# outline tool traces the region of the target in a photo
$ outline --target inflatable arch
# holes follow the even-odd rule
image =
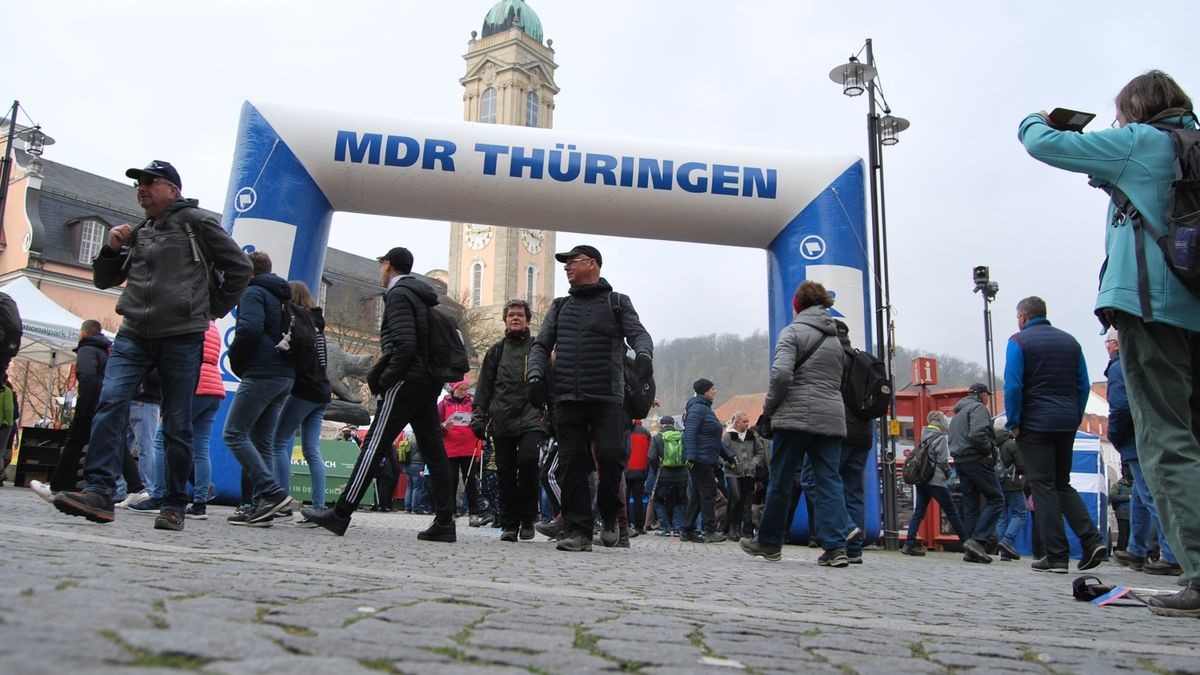
[[[871,331],[863,161],[854,155],[824,155],[607,137],[561,130],[464,122],[418,121],[381,115],[343,113],[246,102],[242,112],[222,225],[245,249],[269,251],[277,274],[318,288],[333,212],[338,211],[760,248],[767,250],[770,342],[792,319],[791,296],[801,280],[814,278],[838,295],[835,311],[849,324],[852,336],[870,350]],[[240,468],[214,432],[213,473],[225,502],[234,499]],[[878,489],[867,489],[870,533],[878,532]],[[228,391],[236,391],[236,377],[224,371]],[[402,231],[380,249],[405,243]],[[225,318],[222,327],[231,340],[232,317]],[[217,417],[220,429],[230,397]]]

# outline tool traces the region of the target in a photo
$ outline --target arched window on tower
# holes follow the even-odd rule
[[[497,94],[495,88],[488,88],[483,93],[481,97],[480,108],[480,116],[479,121],[485,123],[497,123],[496,110],[497,112]]]
[[[481,261],[477,261],[471,264],[470,278],[471,301],[471,307],[477,307],[481,306],[482,298],[482,278],[484,266]]]
[[[539,96],[533,91],[527,93],[526,104],[525,125],[529,127],[537,127],[539,114]]]
[[[535,301],[537,278],[537,267],[531,264],[526,267],[526,301],[533,305]]]

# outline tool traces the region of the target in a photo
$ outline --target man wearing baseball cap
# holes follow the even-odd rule
[[[125,174],[135,180],[136,196],[147,217],[140,225],[123,224],[112,228],[93,265],[94,285],[103,289],[125,284],[115,309],[124,317],[107,363],[100,400],[94,417],[84,469],[85,485],[81,492],[58,492],[52,501],[61,512],[104,524],[114,519],[112,496],[120,469],[125,423],[133,395],[145,375],[157,366],[162,388],[162,426],[166,454],[165,481],[166,492],[154,528],[182,531],[187,498],[186,485],[192,466],[191,402],[197,385],[205,335],[211,319],[226,315],[237,303],[251,276],[251,264],[237,243],[222,228],[216,217],[199,210],[197,200],[182,198],[180,173],[169,163],[156,159],[143,169],[130,168]],[[211,268],[223,273],[221,284],[210,287]]]
[[[635,351],[635,371],[644,382],[652,376],[653,342],[627,295],[616,293],[600,273],[603,260],[598,248],[582,244],[555,256],[563,264],[570,287],[569,296],[553,300],[530,352],[527,381],[530,401],[537,409],[547,404],[543,379],[547,377],[551,352],[556,350],[552,389],[556,404],[555,435],[565,467],[561,484],[564,529],[556,548],[566,551],[591,551],[594,516],[587,482],[592,471],[598,469],[597,506],[603,523],[600,538],[605,547],[616,546],[620,538],[618,516],[622,505],[620,496],[626,453],[624,430],[632,421],[622,412],[625,388],[624,364],[626,344]]]
[[[948,441],[950,452],[954,459],[962,495],[962,508],[964,561],[976,563],[991,563],[992,559],[987,553],[985,547],[994,536],[996,522],[1005,506],[1003,492],[995,471],[996,445],[991,415],[987,405],[990,390],[986,384],[976,383],[969,387],[968,394],[955,405],[948,433]]]

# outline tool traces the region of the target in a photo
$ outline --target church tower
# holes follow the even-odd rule
[[[550,128],[553,120],[554,96],[559,90],[554,82],[555,61],[551,41],[544,41],[540,19],[523,0],[500,0],[486,15],[480,36],[473,30],[465,57],[466,73],[462,79],[465,121]],[[501,310],[507,299],[525,298],[538,313],[554,298],[555,232],[537,229],[500,227],[483,224],[455,222],[451,224],[449,267],[449,294],[467,309],[479,309],[502,330]]]

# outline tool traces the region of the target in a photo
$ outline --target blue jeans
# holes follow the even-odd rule
[[[147,494],[153,498],[163,499],[166,491],[164,479],[165,465],[165,450],[161,449],[162,445],[155,440],[160,428],[160,405],[139,401],[130,401],[129,417],[126,435],[128,446],[138,460],[138,473]]]
[[[838,470],[841,454],[840,438],[807,432],[780,429],[776,432],[770,467],[771,476],[767,491],[758,537],[759,543],[769,546],[779,546],[785,541],[793,478],[798,464],[806,456],[811,460],[815,481],[814,491],[815,512],[814,523],[817,537],[826,551],[845,547],[845,525],[847,521],[842,479]]]
[[[1023,490],[1009,490],[1004,492],[1006,508],[1002,510],[996,524],[995,535],[998,541],[1004,542],[1011,546],[1015,545],[1016,536],[1022,528],[1027,520],[1028,514],[1025,495]]]
[[[194,398],[192,408],[192,432],[193,436],[192,457],[194,479],[193,488],[193,502],[200,504],[207,503],[208,487],[211,480],[211,465],[209,448],[211,429],[216,413],[222,400],[217,397],[204,396]],[[154,455],[156,464],[161,467],[165,453],[162,426],[158,425],[154,437]],[[163,490],[156,492],[148,489],[150,497],[163,498]]]
[[[321,427],[324,413],[330,402],[316,403],[288,395],[279,417],[274,433],[274,469],[275,479],[281,489],[290,493],[290,480],[293,439],[298,428],[300,430],[302,453],[309,470],[312,492],[312,506],[317,507],[325,506],[325,467],[319,448]]]
[[[967,533],[953,501],[951,493],[947,487],[940,485],[917,485],[913,516],[910,521],[906,541],[911,542],[917,541],[918,530],[926,514],[927,508],[931,500],[936,501],[941,508],[943,516],[947,519],[960,539],[965,542],[967,538]]]
[[[405,510],[416,513],[427,513],[432,511],[428,498],[428,488],[423,471],[423,465],[417,464],[409,464],[404,467],[408,478],[408,483],[405,495]]]
[[[132,397],[145,374],[157,365],[162,387],[162,409],[166,456],[164,477],[166,486],[164,506],[181,511],[187,504],[186,483],[191,470],[192,449],[191,404],[197,384],[203,348],[204,331],[194,333],[155,339],[141,339],[118,333],[107,363],[102,393],[92,427],[85,468],[86,492],[96,493],[112,499],[119,471],[125,439],[123,435]]]
[[[955,464],[955,470],[959,478],[962,499],[963,521],[968,537],[983,545],[988,541],[995,531],[997,521],[1005,507],[1004,496],[991,459],[984,458]],[[981,498],[985,500],[984,505],[980,507]]]
[[[253,500],[278,493],[281,489],[274,477],[274,434],[280,412],[294,382],[292,377],[260,377],[250,376],[242,380],[236,395],[227,412],[223,438],[226,445],[241,465],[251,482]]]
[[[1133,509],[1131,509],[1129,542],[1127,548],[1128,552],[1134,555],[1145,557],[1150,549],[1150,527],[1156,531],[1163,561],[1173,564],[1178,564],[1178,560],[1170,546],[1161,524],[1152,494],[1149,489],[1139,460],[1127,461],[1134,480]]]
[[[847,553],[853,555],[861,555],[862,547],[866,538],[864,473],[867,460],[870,454],[870,448],[860,448],[841,446],[839,470],[843,484],[843,498],[847,515],[846,535],[855,527],[862,528],[864,536],[856,541],[847,543]]]

